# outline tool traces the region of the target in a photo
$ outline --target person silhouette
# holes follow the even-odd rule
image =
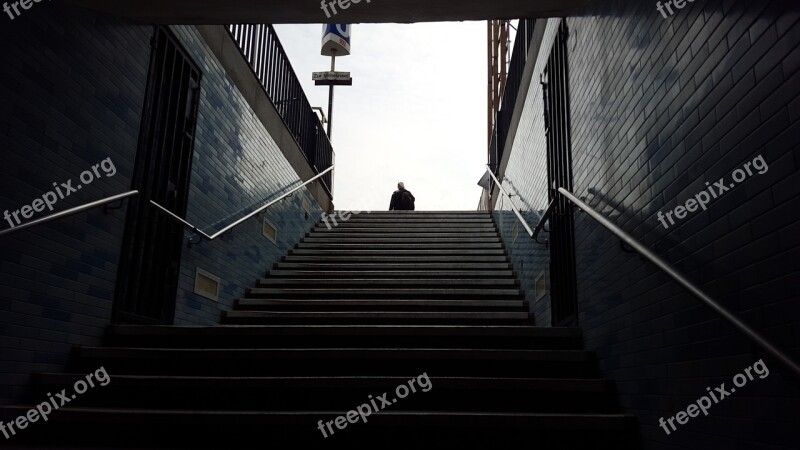
[[[389,211],[397,210],[415,210],[415,198],[410,191],[406,190],[403,182],[399,182],[397,186],[399,189],[392,194]]]

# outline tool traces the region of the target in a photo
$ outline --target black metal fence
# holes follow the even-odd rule
[[[265,24],[228,25],[228,30],[270,99],[275,106],[286,126],[290,130],[310,165],[318,174],[333,165],[335,156],[329,139],[318,117],[312,108],[302,88],[298,78],[272,25]],[[320,178],[329,194],[333,193],[332,171]]]
[[[490,167],[496,173],[503,156],[503,152],[508,136],[510,126],[525,68],[527,62],[528,52],[533,35],[534,27],[534,19],[527,19],[519,21],[507,78],[500,108],[495,121],[489,152]]]

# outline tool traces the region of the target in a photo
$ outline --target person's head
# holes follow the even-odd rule
[[[405,189],[404,183],[402,182],[398,182],[397,187],[401,190]]]

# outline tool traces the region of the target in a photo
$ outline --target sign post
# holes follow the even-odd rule
[[[352,85],[352,79],[349,72],[335,72],[336,55],[345,56],[350,55],[350,25],[344,24],[324,24],[323,29],[322,48],[321,52],[322,56],[331,56],[331,67],[330,72],[314,72],[312,76],[316,85],[329,85],[329,101],[327,130],[328,138],[332,139],[333,110],[334,100],[334,87],[337,85]]]

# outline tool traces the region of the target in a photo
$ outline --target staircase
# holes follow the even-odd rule
[[[322,223],[237,301],[234,309],[223,314],[219,327],[110,326],[104,347],[76,347],[68,373],[34,375],[28,401],[37,404],[103,366],[112,378],[107,386],[93,388],[50,416],[49,421],[30,424],[8,443],[91,447],[274,448],[511,448],[572,449],[592,447],[623,449],[638,448],[635,418],[618,413],[613,382],[598,378],[593,354],[583,350],[578,328],[536,328],[490,214],[474,212],[377,212],[358,214],[330,229]],[[0,416],[6,422],[26,412],[31,406],[2,408]],[[385,408],[366,417],[367,423],[347,412],[366,407]]]

